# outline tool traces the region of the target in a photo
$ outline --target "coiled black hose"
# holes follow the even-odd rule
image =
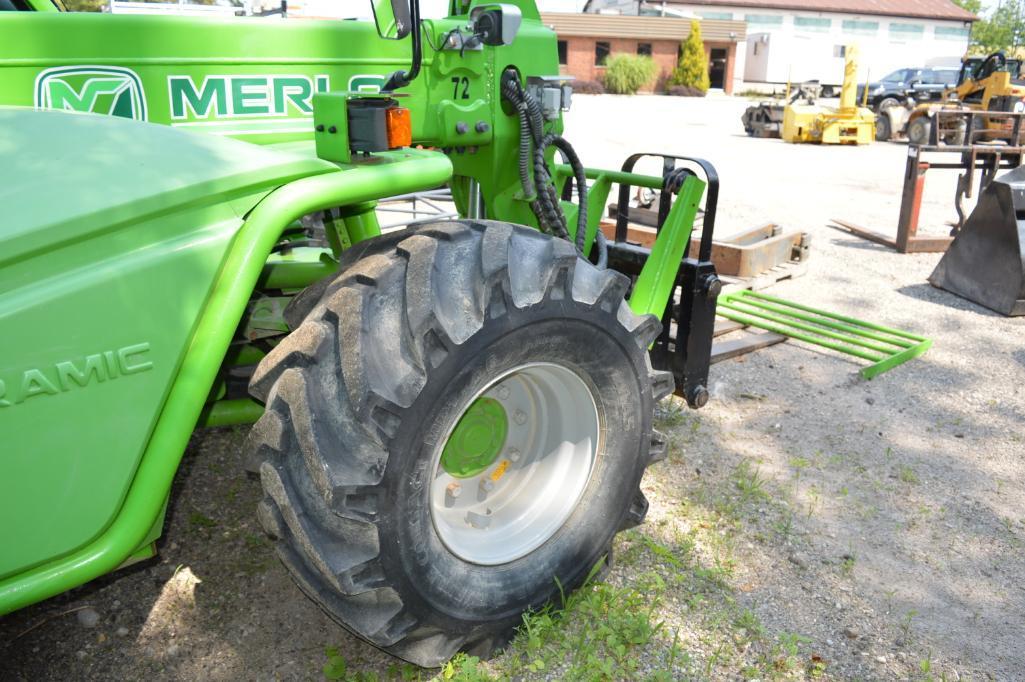
[[[519,159],[519,175],[525,199],[530,202],[531,208],[543,231],[568,240],[569,234],[565,216],[544,154],[549,147],[555,147],[573,171],[573,179],[577,186],[578,208],[575,246],[583,258],[586,238],[587,220],[587,187],[584,169],[574,149],[566,139],[554,133],[544,134],[542,112],[539,104],[523,87],[514,75],[508,72],[503,79],[501,90],[503,98],[514,107],[519,118],[520,130]],[[597,267],[604,269],[607,265],[607,241],[599,229],[594,239],[597,250]]]

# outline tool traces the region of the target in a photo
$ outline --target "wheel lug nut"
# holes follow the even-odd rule
[[[453,482],[447,485],[446,490],[447,495],[453,498],[458,498],[462,491],[461,485],[457,482]]]
[[[514,415],[514,419],[515,423],[522,426],[526,423],[527,419],[527,415],[521,410],[516,410]]]
[[[508,398],[511,392],[508,386],[503,385],[498,387],[496,393],[499,399],[504,400]]]
[[[510,448],[507,453],[507,457],[510,461],[514,463],[519,461],[521,457],[521,454],[519,450],[515,448]]]
[[[492,491],[495,486],[494,482],[489,478],[485,478],[480,481],[480,489],[482,493],[486,493]]]

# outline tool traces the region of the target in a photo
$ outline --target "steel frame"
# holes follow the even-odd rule
[[[930,145],[909,145],[905,170],[896,239],[846,220],[834,218],[831,226],[867,240],[887,246],[901,253],[945,252],[967,217],[963,199],[972,197],[975,190],[975,172],[980,171],[978,190],[983,190],[994,178],[999,170],[1009,170],[1019,166],[1025,150],[1022,144],[1022,122],[1025,112],[981,112],[957,110],[941,111],[934,113]],[[933,169],[963,171],[959,176],[955,197],[955,209],[958,215],[948,236],[918,236],[920,210],[926,172]],[[990,120],[1009,121],[1009,130],[988,128],[972,129],[980,116]],[[937,159],[923,160],[923,154],[942,155],[941,159],[953,154],[961,155],[957,161],[946,161]],[[951,143],[940,143],[944,139],[952,140],[952,135],[961,136]]]

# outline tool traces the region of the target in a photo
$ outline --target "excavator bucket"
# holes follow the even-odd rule
[[[992,181],[981,194],[978,203],[929,278],[931,284],[1008,316],[1025,315],[1025,167],[1019,167]]]

